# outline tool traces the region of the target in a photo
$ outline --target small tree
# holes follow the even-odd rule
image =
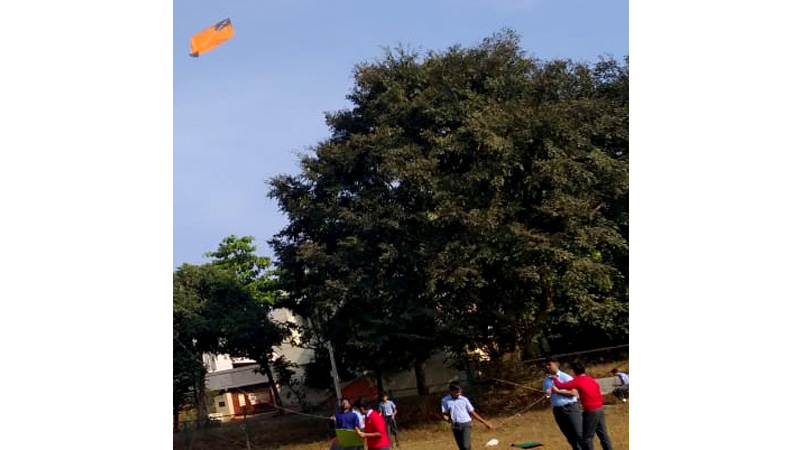
[[[181,361],[184,356],[179,350],[183,349],[196,362],[202,361],[203,354],[222,354],[253,359],[262,367],[268,367],[273,353],[273,347],[280,344],[286,336],[286,329],[268,319],[266,306],[256,301],[249,289],[240,282],[234,273],[219,266],[209,264],[198,266],[184,264],[173,274],[173,321],[174,339],[178,344],[174,349],[174,364],[180,367],[198,367]],[[205,394],[205,370],[186,371],[195,375],[193,388],[195,395],[194,402],[198,411],[200,423],[207,421]]]
[[[257,248],[252,242],[256,239],[251,236],[238,237],[234,235],[230,235],[221,242],[216,251],[206,253],[206,256],[212,258],[212,265],[231,271],[250,293],[257,303],[264,308],[267,323],[272,323],[273,327],[265,337],[252,336],[248,333],[247,340],[240,344],[244,352],[250,347],[258,355],[264,355],[257,359],[260,368],[259,372],[266,374],[273,397],[278,406],[282,406],[282,401],[280,397],[270,365],[273,353],[272,345],[279,336],[286,336],[289,332],[281,325],[275,324],[269,319],[268,314],[278,299],[280,293],[276,279],[277,272],[271,269],[272,264],[270,258],[257,255]],[[258,339],[265,339],[264,344],[256,341]]]

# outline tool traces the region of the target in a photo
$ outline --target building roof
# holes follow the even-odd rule
[[[206,385],[208,389],[216,391],[226,389],[241,388],[246,386],[269,383],[266,375],[262,375],[253,371],[259,366],[247,366],[238,368],[217,371],[206,375]]]

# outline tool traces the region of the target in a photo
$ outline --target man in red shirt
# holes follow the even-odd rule
[[[390,450],[391,445],[386,428],[386,424],[384,419],[381,414],[369,407],[368,403],[363,399],[358,399],[353,407],[358,408],[364,416],[364,432],[357,428],[356,431],[361,438],[366,440],[368,450]]]
[[[612,450],[611,440],[607,430],[603,405],[602,393],[599,384],[585,373],[585,369],[582,364],[576,362],[571,365],[576,377],[570,381],[560,382],[556,376],[552,376],[555,387],[554,392],[560,394],[559,390],[578,389],[579,398],[583,408],[582,419],[582,449],[589,450],[594,450],[593,443],[594,434],[598,435],[603,450]]]

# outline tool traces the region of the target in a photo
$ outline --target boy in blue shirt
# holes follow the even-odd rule
[[[451,423],[453,434],[459,450],[471,450],[471,426],[473,417],[485,425],[489,430],[494,429],[492,425],[479,416],[470,402],[467,398],[461,395],[461,389],[459,384],[454,382],[450,384],[449,389],[450,393],[442,399],[442,411],[443,419]]]
[[[553,410],[554,417],[562,433],[566,438],[569,444],[573,450],[580,450],[580,444],[582,433],[582,417],[577,398],[577,389],[563,390],[556,387],[550,376],[555,374],[561,382],[571,381],[573,377],[561,371],[557,360],[553,358],[548,358],[545,368],[548,375],[544,380],[542,389],[549,395]]]
[[[385,420],[389,433],[394,436],[394,441],[398,447],[400,446],[397,434],[397,429],[396,418],[397,408],[393,401],[389,400],[386,392],[381,393],[381,400],[378,406],[378,410]]]
[[[614,384],[615,388],[612,393],[623,402],[627,402],[627,399],[629,391],[629,377],[627,373],[621,372],[618,368],[614,368],[611,373],[616,379]]]

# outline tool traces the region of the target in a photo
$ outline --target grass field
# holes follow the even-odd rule
[[[490,431],[480,424],[475,424],[473,428],[473,448],[477,449],[486,448],[485,444],[491,439],[498,439],[499,444],[496,448],[508,448],[511,443],[534,440],[544,443],[546,449],[561,450],[571,450],[554,421],[551,410],[537,410],[514,417],[498,429]],[[441,427],[431,425],[410,430],[401,430],[399,437],[402,449],[415,450],[433,450],[456,449],[451,432]],[[606,406],[607,423],[614,448],[620,450],[628,450],[628,404],[618,404]],[[328,449],[327,442],[319,442],[298,445],[274,447],[289,450],[313,450]],[[497,426],[504,418],[502,417],[489,417],[490,422]],[[599,449],[599,440],[594,444]]]
[[[327,450],[332,434],[327,421],[319,418],[291,414],[279,416],[266,414],[249,418],[246,424],[242,421],[227,423],[218,428],[174,434],[173,450],[221,450],[248,449],[248,435],[251,450]],[[544,399],[529,411],[515,415],[542,395],[528,390],[500,384],[484,387],[478,409],[482,416],[491,422],[497,429],[490,431],[477,422],[473,425],[473,449],[496,448],[508,449],[511,443],[534,440],[544,443],[546,449],[570,449],[555,422],[548,402]],[[455,443],[447,424],[441,421],[439,407],[440,394],[424,397],[398,398],[398,420],[401,448],[408,450],[440,450],[455,449]],[[604,400],[608,427],[615,450],[625,450],[629,448],[628,404],[620,403],[612,396],[606,396]],[[615,366],[627,371],[628,365],[627,361],[590,366],[586,372],[595,377],[608,376],[608,372]],[[540,386],[541,375],[532,375],[530,380],[519,379],[515,381],[530,386]],[[497,447],[484,447],[491,438],[500,442]],[[599,441],[595,440],[595,446],[599,448]],[[316,415],[326,415],[317,411]]]
[[[570,449],[554,421],[550,408],[523,413],[518,416],[490,416],[485,417],[498,428],[492,431],[477,423],[473,427],[473,448],[480,449],[491,439],[498,439],[500,443],[496,448],[508,448],[511,443],[534,440],[544,443],[547,449]],[[282,449],[287,450],[320,450],[329,448],[325,427],[314,419],[297,416],[284,416],[250,423],[251,445],[252,450]],[[455,444],[451,433],[444,423],[419,425],[410,429],[403,429],[401,416],[398,420],[401,428],[399,435],[402,450],[432,450],[455,449]],[[247,449],[242,424],[229,424],[222,429],[210,430],[199,439],[193,439],[185,450]],[[615,450],[628,450],[628,404],[606,405],[607,423]],[[174,443],[174,450],[184,449],[183,440],[178,433]],[[286,444],[286,442],[302,442],[297,444]],[[599,441],[595,441],[596,447],[599,448]]]

